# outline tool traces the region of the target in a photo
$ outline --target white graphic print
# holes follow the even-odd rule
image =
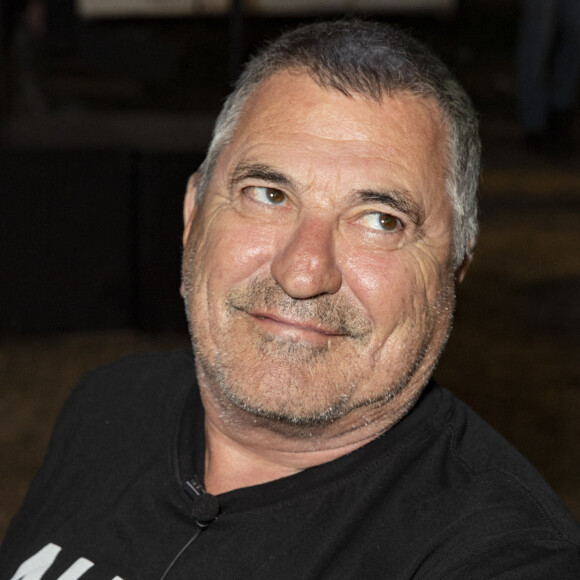
[[[50,543],[34,555],[21,564],[11,580],[41,580],[45,572],[51,567],[61,550],[60,546]],[[89,569],[94,566],[93,562],[85,558],[79,558],[62,574],[59,576],[58,580],[77,580]],[[116,576],[111,580],[124,580],[120,577]]]

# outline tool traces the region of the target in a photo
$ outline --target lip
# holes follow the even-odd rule
[[[314,334],[324,338],[346,336],[345,333],[324,326],[319,323],[289,319],[278,314],[269,312],[255,311],[246,313],[263,324],[268,325],[281,331],[287,330],[293,332],[297,331]]]

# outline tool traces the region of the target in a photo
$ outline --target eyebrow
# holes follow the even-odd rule
[[[420,226],[425,222],[425,213],[422,204],[416,202],[409,193],[403,190],[392,189],[382,190],[370,190],[364,189],[353,192],[350,196],[350,201],[354,203],[363,203],[374,202],[389,206],[401,212],[410,218],[415,225]]]
[[[236,166],[233,171],[229,180],[229,184],[230,188],[240,182],[247,179],[257,179],[287,188],[296,189],[296,182],[287,175],[273,167],[266,164],[254,162],[245,162]]]

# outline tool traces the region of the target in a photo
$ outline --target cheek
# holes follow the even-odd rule
[[[273,248],[273,237],[267,228],[245,227],[241,224],[237,225],[234,220],[214,221],[210,230],[205,234],[203,242],[200,246],[202,263],[201,268],[205,273],[209,290],[220,295],[227,293],[233,285],[249,278],[264,267],[271,259]]]
[[[377,329],[386,326],[390,329],[406,316],[417,285],[414,273],[410,267],[402,260],[399,252],[388,252],[384,254],[360,254],[351,256],[348,261],[344,273],[344,282],[349,289],[361,304]]]
[[[442,283],[441,274],[437,265],[428,260],[422,260],[417,256],[401,251],[379,254],[351,255],[346,263],[344,282],[362,305],[377,330],[388,333],[411,319],[415,320],[425,312],[425,306],[436,302]]]

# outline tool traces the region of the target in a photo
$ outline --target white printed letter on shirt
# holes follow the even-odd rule
[[[45,572],[51,567],[62,548],[57,545],[50,543],[37,553],[22,563],[14,575],[11,580],[41,580]],[[88,570],[95,565],[93,562],[85,558],[79,558],[62,574],[59,576],[58,580],[78,580]],[[115,576],[114,580],[123,580],[120,576]]]
[[[61,549],[59,546],[51,543],[46,546],[32,557],[27,560],[20,566],[11,580],[40,580],[44,574],[50,567],[53,563]]]

